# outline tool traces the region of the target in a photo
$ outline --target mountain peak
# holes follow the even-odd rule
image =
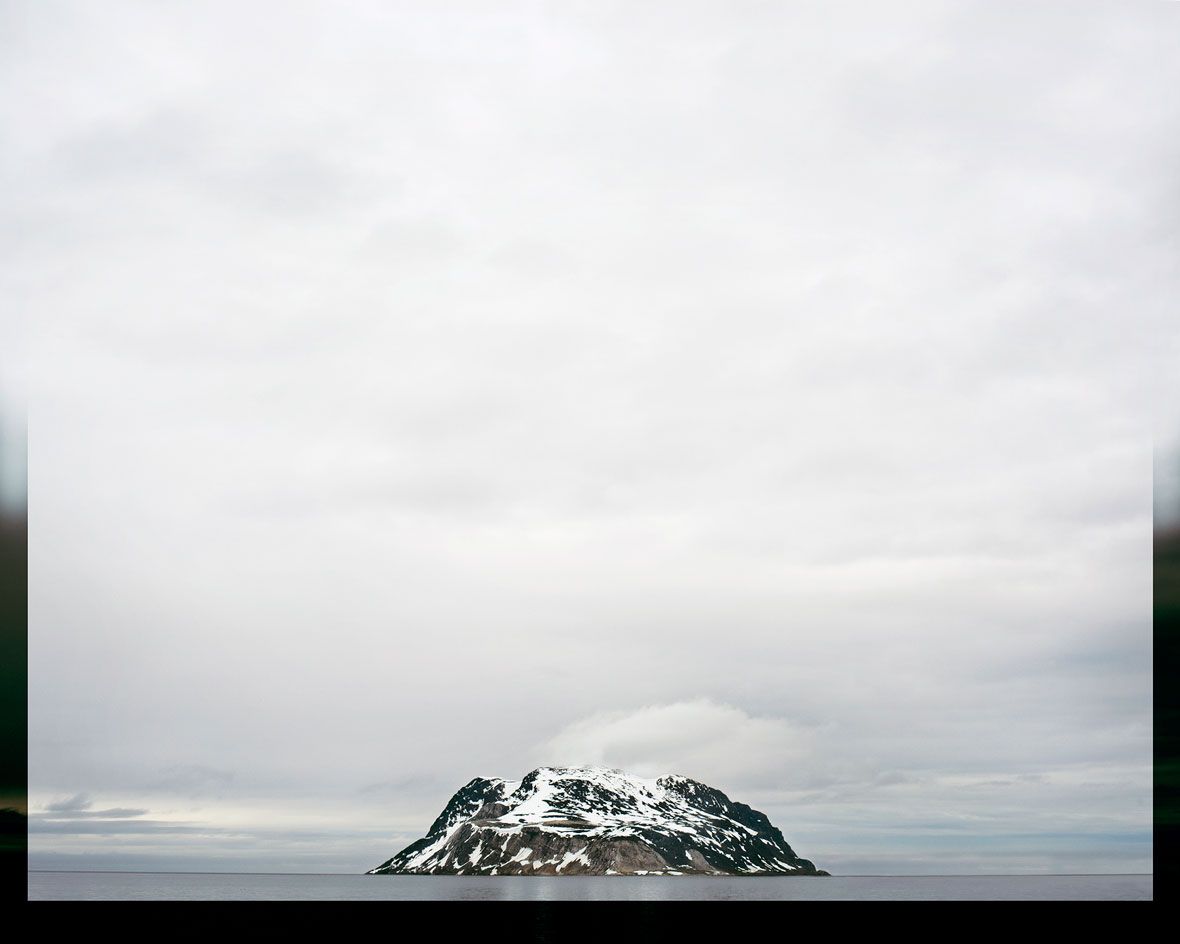
[[[369,874],[673,874],[808,875],[825,874],[797,855],[765,815],[696,780],[676,774],[648,779],[608,767],[537,767],[518,781],[476,777],[454,794],[425,836],[401,851]]]

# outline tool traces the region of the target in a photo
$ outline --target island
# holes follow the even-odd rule
[[[798,857],[767,816],[698,781],[680,776],[641,778],[611,767],[540,767],[518,781],[475,778],[456,792],[425,835],[365,874],[376,875],[662,875],[827,876],[809,860]]]

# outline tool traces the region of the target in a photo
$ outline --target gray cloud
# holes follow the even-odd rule
[[[136,808],[109,808],[100,810],[54,811],[40,814],[36,813],[30,814],[30,819],[43,820],[64,820],[99,819],[104,820],[134,818],[146,814],[149,810]]]
[[[122,819],[96,820],[86,819],[65,821],[32,815],[29,821],[29,833],[37,833],[75,835],[126,835],[193,834],[205,832],[201,827],[188,825],[139,819]],[[137,811],[136,815],[147,811]]]
[[[278,16],[216,2],[184,10],[124,3],[25,5],[4,14],[4,275],[13,343],[0,349],[0,431],[15,429],[13,406],[30,405],[30,804],[45,813],[30,852],[48,862],[115,854],[69,829],[163,824],[118,861],[283,863],[278,836],[307,831],[341,841],[299,846],[298,867],[365,869],[426,827],[452,791],[475,775],[516,776],[555,753],[651,769],[677,765],[766,810],[812,859],[924,869],[1088,869],[1103,848],[1127,868],[1149,865],[1152,473],[1168,467],[1180,422],[1172,376],[1176,119],[1158,93],[1178,82],[1173,5],[935,3],[486,5],[312,2]]]
[[[51,812],[58,813],[80,813],[85,811],[93,804],[84,793],[78,793],[68,798],[51,802],[45,805],[45,809]]]

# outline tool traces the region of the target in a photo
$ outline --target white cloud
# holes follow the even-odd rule
[[[704,698],[661,705],[649,705],[635,710],[601,712],[567,726],[544,745],[537,754],[545,764],[562,766],[595,765],[621,768],[643,776],[674,774],[689,776],[723,789],[727,785],[738,786],[771,772],[790,779],[788,771],[804,761],[812,739],[808,732],[781,719],[752,717],[739,708]]]

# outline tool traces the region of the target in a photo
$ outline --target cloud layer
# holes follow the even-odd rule
[[[582,758],[651,771],[672,765],[766,809],[810,858],[917,871],[996,870],[999,863],[1072,871],[1150,868],[1152,433],[1180,425],[1160,380],[1175,362],[1174,118],[1158,91],[1178,85],[1174,4],[824,3],[484,4],[457,2],[284,5],[24,4],[4,12],[4,277],[29,357],[18,385],[30,405],[30,812],[73,797],[142,817],[46,816],[31,855],[177,862],[195,848],[162,832],[130,841],[92,834],[142,820],[207,830],[201,867],[276,862],[286,834],[299,867],[363,870],[425,827],[454,788],[476,775],[518,776],[534,764]],[[317,856],[310,834],[345,836]]]

